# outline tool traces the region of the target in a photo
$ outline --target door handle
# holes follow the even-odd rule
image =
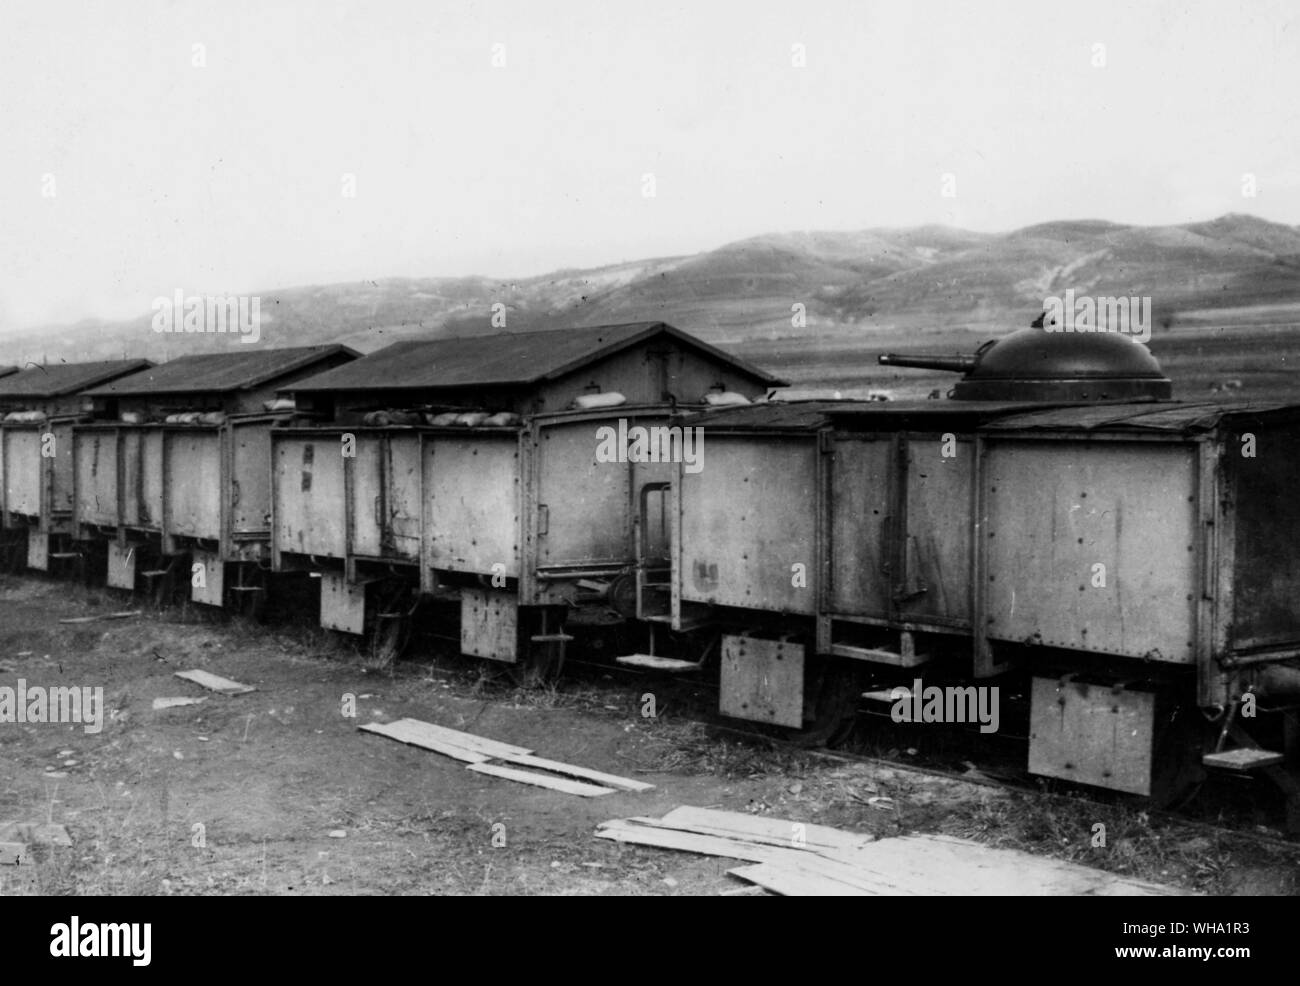
[[[547,534],[549,529],[549,506],[544,504],[539,504],[538,509],[537,532],[539,536]]]

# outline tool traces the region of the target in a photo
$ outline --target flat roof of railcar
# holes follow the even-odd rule
[[[1234,400],[1230,401],[1157,402],[1099,405],[1081,405],[1029,412],[1003,417],[982,426],[985,431],[1066,430],[1137,430],[1185,433],[1212,429],[1225,419],[1235,417],[1256,418],[1293,415],[1300,418],[1300,403],[1268,401]]]
[[[15,373],[0,377],[0,399],[46,399],[74,394],[113,379],[137,372],[152,365],[146,358],[82,363],[60,363],[48,365],[35,365]]]
[[[435,390],[474,386],[525,386],[555,379],[640,342],[662,334],[727,364],[768,386],[785,386],[782,380],[664,322],[652,321],[518,333],[503,333],[395,343],[347,365],[324,372],[289,388],[295,392],[391,390]]]
[[[180,357],[88,392],[92,397],[110,397],[181,393],[218,393],[253,389],[340,353],[358,357],[358,353],[345,345],[330,345],[273,349],[250,348],[228,353],[202,354]]]

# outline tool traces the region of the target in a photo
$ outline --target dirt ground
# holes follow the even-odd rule
[[[25,867],[0,866],[0,892],[52,894],[721,894],[753,891],[725,872],[737,862],[598,840],[592,834],[603,819],[663,813],[678,805],[711,806],[874,833],[940,832],[1047,854],[1118,872],[1213,893],[1295,893],[1300,853],[1153,820],[1131,806],[1080,804],[744,739],[690,715],[692,686],[610,672],[567,678],[556,688],[522,689],[495,669],[457,657],[404,659],[393,672],[371,670],[344,642],[304,627],[265,628],[193,608],[158,612],[137,599],[33,577],[0,576],[0,686],[103,686],[107,712],[98,735],[77,724],[0,723],[0,820],[61,824],[73,839],[71,847],[36,845]],[[582,798],[473,773],[447,757],[358,731],[359,724],[409,716],[528,747],[539,755],[650,781],[654,791]],[[252,693],[222,697],[173,676],[196,667],[257,687]],[[142,608],[138,617],[68,625],[58,620]],[[154,711],[155,697],[205,698],[201,703]],[[641,715],[646,692],[657,695],[658,716]],[[1106,847],[1093,845],[1098,820],[1108,827]],[[356,718],[342,714],[346,695],[356,697]]]

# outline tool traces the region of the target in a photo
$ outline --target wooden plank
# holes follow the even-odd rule
[[[677,829],[760,840],[770,844],[802,849],[801,842],[809,848],[853,851],[875,840],[873,835],[855,833],[815,824],[691,806],[680,806],[666,814],[655,824]]]
[[[436,739],[460,748],[484,754],[486,759],[504,759],[514,756],[527,756],[533,754],[532,750],[512,745],[469,733],[410,718],[404,718],[391,724],[402,723],[411,724],[413,729],[418,729],[423,736]]]
[[[1205,754],[1202,759],[1203,765],[1212,768],[1219,768],[1245,772],[1282,763],[1287,759],[1282,753],[1260,749],[1243,747],[1231,750]]]
[[[468,769],[477,772],[580,796],[591,797],[614,793],[614,789],[580,782],[552,775],[536,773],[488,763],[470,763]]]
[[[174,673],[178,677],[193,682],[209,690],[223,694],[230,695],[241,694],[255,691],[255,687],[245,685],[202,670],[188,670]]]
[[[142,615],[142,611],[125,611],[99,615],[82,617],[60,619],[59,624],[82,624],[108,620],[124,619]],[[64,555],[55,555],[51,557],[61,557]]]
[[[374,733],[394,740],[437,752],[468,763],[480,763],[490,759],[486,754],[460,747],[426,731],[418,727],[426,725],[415,720],[403,719],[390,724],[372,723],[359,726],[360,730]]]
[[[871,892],[801,871],[769,863],[761,863],[732,869],[728,873],[770,891],[787,896],[874,896]]]
[[[495,758],[524,766],[528,766],[597,782],[605,786],[623,790],[639,792],[653,789],[655,785],[582,767],[528,755],[513,755]]]
[[[675,658],[637,653],[616,657],[616,662],[624,665],[640,667],[656,670],[675,672],[684,672],[700,670],[701,664],[697,662],[693,662]]]
[[[655,820],[627,819],[602,823],[596,836],[621,842],[776,865],[840,884],[846,884],[876,895],[907,895],[911,892],[894,882],[858,870],[850,853],[832,858],[814,850],[790,848],[739,840],[722,836],[681,831],[636,823]]]

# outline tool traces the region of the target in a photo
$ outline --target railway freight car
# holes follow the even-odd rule
[[[734,717],[797,727],[809,725],[836,680],[855,681],[854,668],[910,685],[918,678],[975,686],[1011,674],[1030,691],[1029,769],[1034,773],[1166,800],[1211,768],[1266,771],[1287,793],[1292,825],[1300,821],[1299,787],[1282,754],[1297,752],[1295,705],[1300,696],[1300,621],[1293,603],[1300,585],[1300,512],[1290,495],[1299,477],[1300,407],[1242,403],[1177,403],[1150,353],[1129,339],[1113,334],[1064,335],[1031,328],[1007,337],[973,357],[881,358],[884,363],[966,371],[948,401],[717,410],[680,419],[706,428],[710,449],[705,470],[677,473],[670,607],[675,627],[711,624],[721,633],[721,711]]]
[[[133,590],[142,574],[164,589],[180,574],[189,578],[192,600],[221,607],[228,591],[247,590],[256,601],[264,590],[262,574],[269,565],[270,509],[270,428],[292,410],[292,403],[278,400],[276,391],[296,381],[355,359],[359,355],[345,346],[331,345],[185,356],[90,389],[85,394],[93,402],[93,420],[72,429],[75,531],[81,542],[106,549],[108,585]]]
[[[0,525],[4,530],[6,549],[31,568],[48,571],[51,558],[76,559],[69,543],[73,531],[72,426],[89,415],[90,405],[83,393],[86,389],[150,367],[148,360],[136,359],[88,363],[33,366],[20,372],[0,373]]]
[[[274,562],[277,570],[312,570],[322,577],[321,625],[351,633],[400,626],[418,596],[459,601],[462,651],[513,663],[531,649],[562,658],[566,620],[577,608],[605,606],[618,579],[633,568],[642,545],[667,557],[666,491],[681,437],[665,434],[672,409],[722,400],[743,402],[782,382],[662,322],[632,324],[398,344],[292,388],[301,413],[294,425],[273,431]]]

